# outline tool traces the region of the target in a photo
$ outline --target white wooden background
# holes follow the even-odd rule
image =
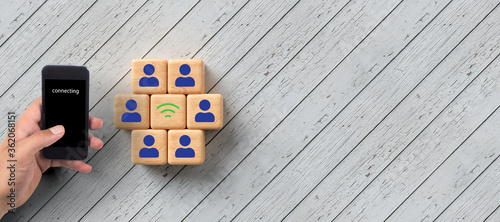
[[[90,91],[91,114],[105,120],[103,129],[92,132],[106,143],[101,151],[92,151],[86,161],[93,166],[93,172],[85,174],[61,168],[44,176],[34,195],[13,215],[4,216],[3,221],[229,221],[278,221],[332,221],[432,221],[500,221],[500,59],[500,0],[437,0],[431,1],[403,0],[250,0],[187,0],[177,1],[155,0],[23,0],[2,0],[0,7],[0,62],[1,66],[0,97],[0,113],[21,112],[40,94],[40,74],[43,66],[49,64],[75,64],[88,66],[91,72]],[[206,162],[200,166],[133,166],[130,160],[130,131],[113,129],[113,96],[118,93],[130,93],[130,61],[135,58],[202,58],[207,65],[207,92],[224,94],[225,116],[223,130],[206,132]],[[3,139],[6,124],[0,124]]]

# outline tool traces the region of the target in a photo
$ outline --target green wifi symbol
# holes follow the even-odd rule
[[[172,103],[165,103],[160,105],[157,107],[158,111],[161,107],[166,106],[171,106],[176,108],[177,109],[181,109],[178,106]],[[166,108],[167,109],[161,110],[161,113],[167,112],[171,112],[175,114],[176,113],[175,110]],[[171,115],[165,115],[165,118],[171,118]]]

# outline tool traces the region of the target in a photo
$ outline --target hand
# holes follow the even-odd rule
[[[68,160],[52,160],[44,158],[41,152],[42,149],[52,144],[58,140],[65,134],[64,126],[58,125],[45,130],[41,130],[41,109],[42,107],[41,98],[37,98],[25,111],[16,123],[15,130],[15,153],[17,161],[15,171],[15,187],[9,186],[8,183],[10,176],[10,172],[7,167],[12,163],[7,162],[9,158],[7,149],[9,148],[7,138],[3,142],[0,147],[0,202],[0,219],[10,208],[6,203],[10,202],[8,197],[11,188],[15,188],[15,192],[16,208],[25,203],[35,190],[41,179],[42,173],[46,171],[49,167],[59,167],[61,166],[79,171],[85,173],[89,173],[92,167],[82,161]],[[100,149],[103,145],[102,141],[89,133],[90,147],[96,149]],[[90,129],[100,129],[103,123],[100,119],[90,116],[89,119],[89,125]]]

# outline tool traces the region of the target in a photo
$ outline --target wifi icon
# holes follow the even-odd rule
[[[180,108],[180,107],[172,103],[164,103],[160,105],[157,108],[157,110],[160,110],[161,106],[162,107],[166,108],[162,110],[161,111],[162,114],[166,112],[172,112],[170,113],[174,114],[176,113],[174,109],[175,107],[178,111]],[[167,118],[171,118],[171,115],[168,114],[163,117]],[[164,107],[165,106],[167,107]]]

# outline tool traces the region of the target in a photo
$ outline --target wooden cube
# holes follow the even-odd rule
[[[161,94],[159,95],[151,95],[151,101],[150,112],[151,120],[150,124],[153,129],[186,129],[186,96],[183,94]]]
[[[205,67],[203,61],[200,59],[171,59],[168,63],[168,92],[172,94],[199,94],[204,93],[205,89]]]
[[[132,62],[131,72],[132,76],[131,86],[132,84],[132,93],[141,94],[159,94],[167,92],[167,60],[163,59],[134,59]]]
[[[205,159],[205,136],[204,131],[200,130],[185,130],[169,130],[168,135],[168,160],[169,164],[174,165],[199,165],[203,163]]]
[[[149,103],[150,102],[149,95],[131,94],[116,94],[114,97],[114,122],[115,128],[120,129],[145,129],[149,128],[149,112],[150,108]]]
[[[223,99],[222,95],[218,94],[196,94],[192,95],[187,95],[187,125],[188,129],[221,129],[223,125]]]
[[[155,165],[163,165],[167,163],[167,130],[155,130],[149,129],[147,130],[132,130],[132,164]]]

